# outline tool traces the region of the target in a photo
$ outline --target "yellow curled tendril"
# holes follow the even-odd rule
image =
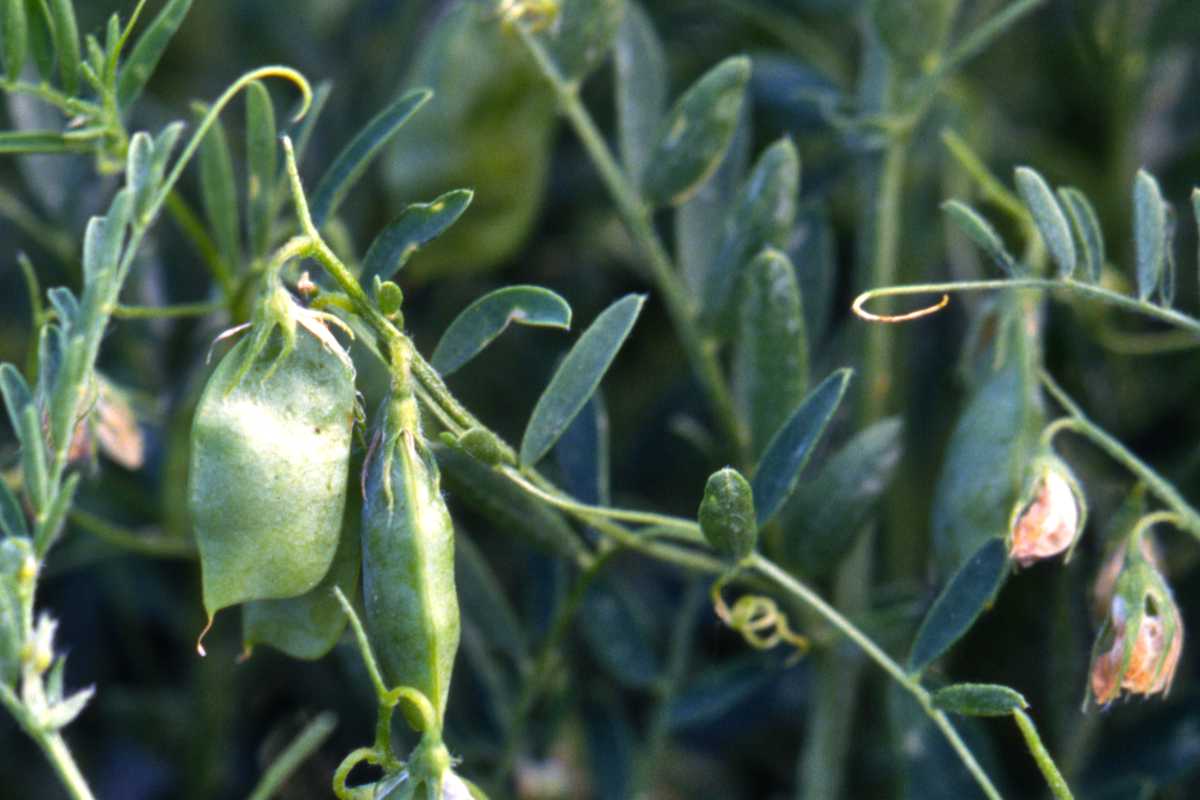
[[[551,26],[556,19],[559,12],[559,0],[501,0],[497,9],[497,13],[506,27],[511,27],[523,20],[527,22],[530,32],[537,33]]]
[[[793,658],[797,659],[808,651],[810,645],[807,638],[794,632],[790,627],[787,617],[772,598],[760,595],[743,595],[730,607],[722,597],[722,590],[732,576],[727,574],[714,583],[711,590],[711,597],[716,614],[728,627],[738,632],[750,646],[760,650],[771,649],[784,642],[797,648]]]
[[[924,317],[936,313],[947,306],[949,302],[949,294],[943,294],[939,301],[931,305],[909,312],[901,314],[877,314],[867,311],[864,307],[867,302],[887,293],[887,289],[877,289],[860,294],[854,301],[852,305],[852,311],[862,319],[875,322],[892,323],[900,323]]]

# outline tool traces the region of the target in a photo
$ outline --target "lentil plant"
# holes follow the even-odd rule
[[[0,728],[0,779],[21,797],[477,798],[860,797],[1187,797],[1194,790],[1196,690],[1185,645],[1199,522],[1192,367],[1200,326],[1177,240],[1200,222],[1200,188],[1176,211],[1198,150],[1185,99],[1197,76],[1190,3],[1044,0],[727,0],[714,4],[588,0],[258,3],[72,4],[71,0],[0,0],[4,244],[0,387],[9,426],[0,459],[0,700],[16,725]],[[208,79],[245,69],[213,98]]]

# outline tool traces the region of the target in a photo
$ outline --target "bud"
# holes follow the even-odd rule
[[[1183,640],[1182,620],[1167,582],[1142,556],[1132,551],[1126,556],[1130,564],[1120,573],[1108,613],[1096,642],[1090,670],[1090,691],[1097,705],[1105,706],[1124,692],[1141,695],[1165,694],[1169,691],[1182,650]]]
[[[751,486],[737,470],[727,467],[710,476],[706,484],[703,500],[698,511],[698,520],[702,533],[710,545],[723,557],[741,561],[753,553],[757,539],[757,526]]]
[[[1120,543],[1109,552],[1096,576],[1092,589],[1092,603],[1091,608],[1093,620],[1098,624],[1102,622],[1108,612],[1115,591],[1117,580],[1125,566],[1127,545]],[[1143,558],[1157,570],[1162,571],[1163,557],[1161,547],[1151,531],[1145,531],[1140,538],[1139,548]]]
[[[1014,509],[1010,524],[1009,555],[1023,568],[1038,560],[1058,555],[1072,547],[1083,529],[1086,518],[1086,505],[1078,484],[1067,465],[1055,455],[1040,456],[1033,463],[1024,496]]]

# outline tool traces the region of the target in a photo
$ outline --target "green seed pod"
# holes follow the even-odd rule
[[[457,440],[457,444],[467,453],[477,460],[489,466],[495,466],[504,461],[504,454],[500,443],[496,436],[486,429],[476,427],[467,431]]]
[[[701,530],[709,544],[723,557],[741,561],[753,553],[757,540],[757,526],[751,486],[737,470],[727,467],[710,475],[706,484],[704,496],[698,511],[698,519]]]
[[[440,492],[440,477],[436,462],[420,437],[417,407],[411,395],[389,400],[365,467],[362,535],[364,604],[368,631],[389,686],[407,685],[424,693],[436,710],[439,726],[444,713],[460,634],[459,610],[454,577],[454,532],[449,514]]]
[[[210,618],[222,608],[250,600],[297,596],[313,588],[327,572],[337,550],[346,490],[355,399],[354,372],[345,354],[318,321],[304,317],[255,331],[227,354],[210,377],[198,404],[193,424],[189,482],[189,504],[202,566],[204,603]],[[298,322],[304,326],[300,331],[287,327]]]

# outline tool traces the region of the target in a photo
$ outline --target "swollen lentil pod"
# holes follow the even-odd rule
[[[388,399],[365,466],[363,521],[363,585],[367,627],[388,684],[412,686],[425,694],[436,710],[439,727],[444,713],[461,630],[454,576],[454,532],[449,513],[440,492],[440,477],[436,461],[421,439],[416,402],[407,394]]]
[[[204,604],[210,617],[222,608],[252,600],[293,597],[312,589],[326,575],[338,546],[348,475],[355,398],[354,372],[345,354],[317,320],[303,319],[303,331],[285,326],[262,333],[261,329],[237,344],[222,360],[205,387],[194,417],[189,480],[189,503],[202,566]]]

